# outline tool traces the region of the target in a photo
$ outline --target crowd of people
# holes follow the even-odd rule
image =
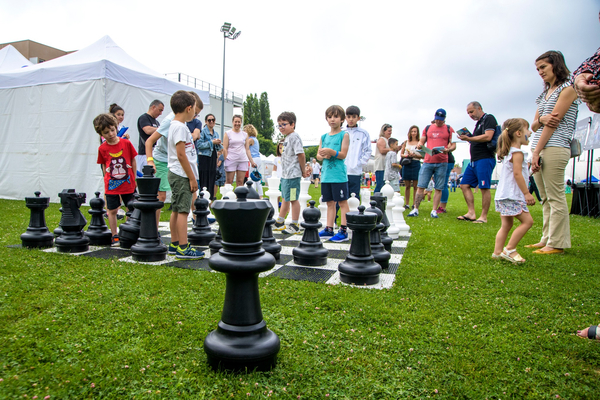
[[[410,127],[405,139],[393,138],[391,124],[382,125],[375,147],[374,176],[362,170],[371,157],[371,140],[368,132],[358,126],[361,110],[354,105],[345,109],[337,105],[329,107],[324,114],[330,130],[321,136],[316,158],[307,163],[300,135],[295,131],[296,115],[292,112],[282,112],[276,120],[283,139],[277,146],[274,173],[281,181],[282,204],[273,229],[293,234],[302,232],[298,223],[300,210],[299,198],[301,178],[310,179],[316,187],[321,187],[322,201],[327,204],[327,224],[318,235],[333,242],[348,241],[346,215],[350,193],[360,196],[361,183],[369,185],[375,180],[375,192],[379,192],[387,180],[397,192],[402,179],[406,204],[411,205],[408,217],[418,217],[420,205],[430,187],[435,189],[430,217],[435,218],[446,212],[449,190],[455,190],[459,179],[452,154],[456,147],[454,137],[470,143],[470,161],[459,183],[468,210],[457,219],[474,223],[487,223],[491,199],[492,173],[499,159],[501,172],[494,200],[495,209],[501,215],[501,226],[497,234],[492,258],[518,263],[526,262],[516,248],[534,222],[527,207],[535,204],[534,191],[543,209],[542,235],[539,241],[526,246],[539,255],[561,254],[571,246],[569,215],[564,189],[564,172],[570,157],[580,99],[594,112],[600,112],[600,49],[571,75],[563,55],[557,51],[547,51],[535,59],[535,67],[545,87],[536,100],[538,106],[531,122],[517,118],[506,120],[500,128],[494,115],[484,112],[480,102],[467,103],[466,112],[476,123],[472,133],[465,129],[456,132],[446,122],[446,111],[440,108],[422,132],[416,124]],[[214,128],[216,119],[213,114],[206,115],[204,128],[197,118],[204,105],[195,92],[178,91],[171,98],[171,113],[159,123],[157,119],[164,111],[164,104],[158,100],[151,102],[148,112],[138,118],[139,146],[136,152],[122,126],[125,111],[116,104],[111,105],[110,112],[96,117],[93,127],[104,140],[98,151],[98,163],[103,166],[109,223],[115,243],[119,241],[116,232],[116,210],[132,199],[135,188],[135,172],[147,164],[152,165],[161,181],[158,198],[164,202],[167,190],[172,190],[171,241],[168,252],[180,258],[197,259],[205,255],[187,243],[187,219],[197,187],[206,187],[214,200],[218,182],[241,185],[250,167],[264,174],[256,128],[251,125],[242,126],[242,115],[233,116],[233,128],[221,136]],[[476,214],[473,190],[481,190],[481,212]],[[596,326],[579,332],[580,336],[598,338]],[[339,230],[334,232],[338,207],[341,212]],[[532,154],[528,155],[522,147],[530,143]],[[287,213],[291,211],[291,224],[284,224]],[[509,236],[516,218],[521,223]]]

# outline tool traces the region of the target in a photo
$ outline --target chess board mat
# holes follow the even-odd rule
[[[383,289],[392,287],[410,236],[402,236],[393,241],[389,267],[380,274],[380,282],[374,285],[362,286],[348,285],[340,281],[338,266],[345,258],[350,248],[351,241],[339,243],[323,242],[324,247],[328,249],[329,253],[326,265],[313,267],[305,266],[294,263],[292,251],[302,239],[302,234],[291,235],[280,232],[274,232],[274,238],[282,247],[279,259],[271,270],[261,273],[259,277],[275,276],[279,278],[315,282],[335,285],[339,284],[347,286],[374,289]],[[180,260],[168,254],[165,260],[157,262],[146,263],[134,261],[129,250],[116,247],[90,246],[89,251],[78,253],[58,253],[67,256],[80,256],[107,259],[116,259],[123,262],[139,263],[205,271],[217,273],[209,267],[209,260],[211,252],[208,246],[193,246],[205,252],[206,256],[200,260]],[[159,222],[159,229],[163,243],[170,244],[169,222]],[[57,253],[57,248],[53,247],[42,251],[53,253]],[[216,232],[219,224],[215,223],[210,227]]]

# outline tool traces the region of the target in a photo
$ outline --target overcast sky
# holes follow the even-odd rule
[[[536,109],[535,99],[542,90],[542,82],[535,70],[534,59],[547,50],[559,50],[564,53],[568,67],[573,70],[600,46],[599,0],[555,0],[309,1],[296,2],[276,1],[99,1],[77,0],[29,1],[0,0],[0,43],[29,39],[64,50],[80,49],[107,35],[134,58],[160,73],[181,72],[220,86],[222,81],[223,37],[219,30],[223,22],[229,22],[243,33],[236,41],[227,40],[226,88],[242,94],[268,92],[273,120],[283,111],[295,111],[298,120],[297,129],[306,144],[317,142],[320,135],[328,131],[323,111],[332,104],[359,106],[366,120],[362,124],[375,140],[383,123],[393,124],[393,137],[404,140],[409,127],[414,124],[423,128],[432,120],[436,109],[445,108],[448,114],[447,123],[456,129],[475,126],[465,112],[468,101],[477,100],[502,123],[506,118],[523,117],[531,122]],[[460,144],[456,154],[457,162],[468,157],[468,145]],[[593,115],[582,104],[579,119]],[[146,110],[126,110],[127,113],[140,114]]]

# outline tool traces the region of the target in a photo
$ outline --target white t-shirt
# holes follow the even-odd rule
[[[168,170],[175,174],[187,178],[187,176],[177,157],[176,143],[185,142],[185,152],[196,180],[198,180],[197,154],[195,146],[193,142],[192,136],[186,124],[174,120],[171,121],[168,136]]]
[[[518,152],[523,153],[523,162],[521,168],[521,173],[526,184],[529,180],[529,176],[527,164],[527,153],[523,152],[520,148],[511,147],[509,154],[503,159],[502,163],[500,179],[495,194],[495,200],[502,200],[507,199],[525,202],[525,197],[518,185],[514,177],[514,170],[512,160],[514,153]]]
[[[311,165],[311,166],[313,170],[313,175],[317,175],[320,174],[321,167],[319,163],[315,162]]]

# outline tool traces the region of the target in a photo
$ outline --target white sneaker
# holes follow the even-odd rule
[[[414,208],[414,209],[410,211],[410,213],[406,216],[411,217],[418,217],[419,214],[418,209]]]
[[[438,218],[438,215],[436,210],[432,210],[430,215],[432,219],[433,218]]]

